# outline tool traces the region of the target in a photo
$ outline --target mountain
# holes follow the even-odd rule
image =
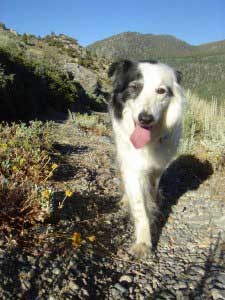
[[[225,41],[221,41],[197,46],[192,46],[172,36],[166,35],[159,36],[127,32],[112,37],[85,48],[78,44],[76,40],[63,34],[57,35],[53,33],[42,38],[27,33],[22,35],[18,34],[15,30],[6,28],[4,24],[0,23],[0,120],[30,120],[42,117],[54,113],[65,113],[69,110],[74,111],[106,110],[105,104],[110,84],[106,73],[111,62],[117,58],[144,59],[157,59],[169,64],[183,73],[183,87],[191,90],[206,100],[211,100],[213,96],[219,101],[224,101],[225,70]]]
[[[148,59],[153,56],[177,56],[187,55],[194,51],[194,47],[170,35],[164,35],[142,34],[134,32],[125,32],[94,43],[88,46],[87,49],[88,49],[100,56],[104,56],[112,59],[119,58],[141,59],[144,60]]]
[[[23,120],[35,119],[49,111],[64,113],[69,109],[73,111],[82,111],[90,109],[102,110],[105,106],[104,102],[105,92],[107,88],[107,70],[110,62],[107,59],[98,57],[78,44],[76,40],[63,34],[57,35],[53,33],[43,38],[28,34],[19,35],[15,30],[6,28],[4,24],[0,23],[0,119],[10,120],[14,120],[18,119]]]
[[[180,57],[192,55],[209,54],[213,54],[225,52],[225,40],[196,46],[191,45],[171,35],[163,35],[143,34],[135,32],[124,32],[96,42],[87,46],[87,49],[100,56],[107,57],[111,59],[115,59],[126,58],[138,60],[146,60],[151,58],[170,57]]]
[[[186,89],[190,89],[201,97],[207,100],[211,100],[215,97],[219,102],[224,100],[225,72],[225,40],[201,45],[199,46],[193,46],[170,35],[164,35],[142,34],[134,32],[124,32],[92,44],[87,47],[88,50],[97,55],[106,57],[112,60],[120,59],[149,60],[155,59],[169,64],[176,69],[183,73],[183,84]]]

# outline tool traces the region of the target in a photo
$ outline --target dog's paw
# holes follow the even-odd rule
[[[136,244],[135,243],[132,247],[131,245],[130,251],[129,251],[131,255],[135,257],[140,259],[145,258],[146,258],[151,255],[151,249],[150,245],[148,245],[145,243],[140,243]]]
[[[128,210],[129,208],[129,200],[127,196],[125,195],[124,194],[122,198],[119,202],[119,207],[124,210]]]

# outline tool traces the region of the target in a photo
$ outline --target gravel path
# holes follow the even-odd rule
[[[5,248],[4,235],[0,239],[0,300],[18,299],[31,300],[98,299],[153,299],[211,299],[216,300],[225,299],[225,191],[224,176],[220,171],[213,173],[211,163],[203,163],[190,156],[183,156],[174,161],[163,176],[160,186],[163,197],[158,238],[156,235],[157,249],[150,259],[137,261],[128,254],[128,249],[132,242],[133,226],[126,211],[122,211],[118,207],[121,191],[121,184],[114,159],[115,153],[111,137],[100,136],[82,131],[70,124],[56,124],[55,130],[56,150],[61,153],[62,161],[52,180],[52,185],[55,191],[52,215],[46,223],[36,227],[30,233],[30,245],[27,241],[23,247],[15,246],[12,239],[12,247]],[[56,209],[63,198],[65,188],[74,191],[72,198],[67,198],[62,209]],[[71,239],[74,232],[81,233],[81,244],[78,248],[72,246]]]

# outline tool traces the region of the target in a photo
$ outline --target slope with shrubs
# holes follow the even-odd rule
[[[201,98],[207,101],[212,101],[215,97],[219,103],[223,103],[224,101],[225,71],[224,73],[225,65],[225,52],[220,54],[208,55],[195,55],[186,57],[172,58],[160,58],[161,61],[169,64],[177,70],[181,71],[183,80],[182,83],[185,88],[190,90]]]
[[[113,59],[125,58],[125,57],[136,60],[140,59],[143,60],[147,60],[151,56],[162,56],[166,55],[171,56],[181,56],[190,54],[194,51],[194,47],[170,35],[164,35],[142,34],[135,32],[125,32],[94,43],[86,47],[98,55],[107,57]]]
[[[216,97],[219,102],[224,102],[224,97],[225,75],[224,71],[225,67],[225,41],[221,41],[197,46],[193,46],[171,36],[165,35],[142,34],[133,32],[125,32],[95,43],[88,46],[88,49],[99,55],[109,57],[114,60],[119,59],[150,60],[158,60],[169,64],[183,73],[183,84],[186,89],[190,89],[202,98],[211,101],[212,97]]]
[[[42,39],[28,34],[20,35],[7,29],[1,23],[0,31],[0,119],[9,120],[28,120],[36,118],[47,112],[49,107],[59,112],[65,112],[72,107],[75,110],[100,109],[104,106],[102,98],[88,92],[79,80],[71,77],[64,67],[67,63],[74,64],[87,68],[96,75],[99,81],[99,90],[104,83],[106,75],[103,70],[107,68],[107,61],[103,59],[99,59],[94,55],[80,46],[75,40],[64,35],[57,36],[53,34]]]

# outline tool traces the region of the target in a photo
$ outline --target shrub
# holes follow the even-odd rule
[[[39,221],[43,221],[44,217],[49,214],[51,205],[50,200],[52,192],[47,183],[49,176],[52,172],[52,166],[49,152],[51,148],[51,124],[44,125],[40,122],[30,122],[29,127],[23,123],[9,125],[5,123],[0,125],[0,231],[3,230],[9,234],[22,234],[27,227]]]
[[[78,113],[73,113],[69,111],[68,110],[69,116],[69,122],[71,122],[80,128],[89,131],[94,131],[96,134],[101,135],[108,135],[110,130],[108,124],[104,123],[103,120],[101,120],[99,116],[95,114],[90,115],[86,113],[82,114]]]
[[[93,128],[97,125],[99,121],[99,117],[96,115],[89,115],[85,113],[86,114],[75,113],[71,113],[69,110],[69,119],[77,126],[84,129],[88,129]]]
[[[26,120],[33,119],[38,117],[46,112],[48,106],[52,106],[57,111],[65,111],[83,95],[83,90],[79,84],[73,81],[70,81],[64,73],[53,66],[49,66],[43,63],[37,62],[31,62],[17,54],[13,55],[0,49],[0,63],[2,60],[2,65],[0,65],[0,94],[1,104],[0,118],[6,120],[17,120],[15,119]]]

